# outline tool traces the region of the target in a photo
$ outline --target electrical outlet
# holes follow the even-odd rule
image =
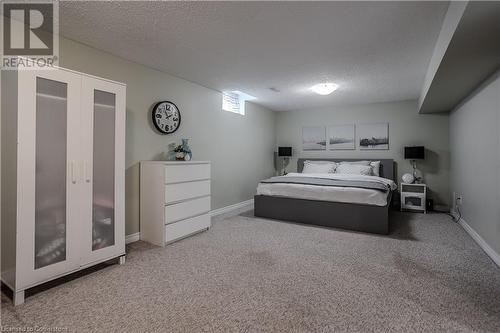
[[[463,201],[463,199],[462,195],[455,192],[453,192],[453,207],[455,207],[459,205],[462,205]]]

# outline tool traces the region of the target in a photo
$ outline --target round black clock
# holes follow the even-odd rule
[[[179,128],[181,121],[181,115],[179,110],[175,104],[171,102],[167,101],[161,101],[154,105],[152,112],[152,119],[153,123],[157,130],[163,134],[170,134],[175,132]]]

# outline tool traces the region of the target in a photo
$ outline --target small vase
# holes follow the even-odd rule
[[[183,152],[180,152],[176,153],[176,160],[180,161],[184,161],[185,157],[185,154]]]
[[[189,146],[188,141],[190,139],[181,139],[181,143],[183,150],[185,154],[184,158],[187,162],[188,161],[192,159],[192,152]]]

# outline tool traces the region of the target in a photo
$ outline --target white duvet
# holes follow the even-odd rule
[[[385,206],[387,203],[388,194],[377,190],[351,187],[341,187],[295,184],[267,183],[259,183],[257,190],[257,195],[277,196],[313,200],[365,204],[380,206]],[[397,186],[394,181],[381,177],[360,175],[327,173],[323,174],[288,173],[285,177],[301,177],[324,178],[338,180],[351,180],[372,181],[381,183],[391,188],[391,190],[395,190]]]

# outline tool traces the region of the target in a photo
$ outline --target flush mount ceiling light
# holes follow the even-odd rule
[[[337,90],[338,86],[337,84],[331,83],[321,83],[313,86],[311,88],[312,91],[320,95],[328,95]]]

